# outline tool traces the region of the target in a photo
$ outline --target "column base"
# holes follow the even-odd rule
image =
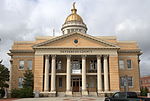
[[[82,91],[82,96],[88,96],[88,91]]]
[[[66,96],[72,96],[72,91],[66,91]]]
[[[40,92],[40,96],[43,97],[56,97],[56,91],[53,91],[49,92]]]
[[[105,97],[105,92],[101,91],[97,91],[97,96],[100,97]]]
[[[56,91],[51,91],[49,96],[52,97],[56,97]]]
[[[108,97],[112,96],[113,92],[114,93],[116,92],[108,91],[97,91],[97,96],[102,97]]]

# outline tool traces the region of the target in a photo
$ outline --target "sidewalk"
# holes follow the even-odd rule
[[[104,98],[98,97],[48,97],[44,98],[24,98],[16,100],[12,100],[15,101],[104,101]]]

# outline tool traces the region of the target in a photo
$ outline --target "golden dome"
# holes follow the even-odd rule
[[[73,14],[71,14],[67,17],[65,22],[74,21],[76,21],[83,22],[82,18],[76,13],[77,11],[77,9],[75,9],[75,3],[73,3],[73,9],[71,9],[72,13]]]

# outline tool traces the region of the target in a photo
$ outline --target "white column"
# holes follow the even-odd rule
[[[71,56],[69,54],[67,57],[67,67],[66,74],[67,72],[66,79],[66,95],[68,96],[72,96],[71,85]]]
[[[84,56],[86,55],[82,56],[82,95],[88,95],[86,85],[86,56]]]
[[[44,85],[44,92],[48,92],[49,90],[49,56],[47,54],[45,57],[45,72]]]
[[[97,88],[98,92],[101,92],[102,90],[102,79],[101,66],[101,56],[99,56],[101,55],[97,56]]]
[[[104,91],[109,91],[109,87],[108,74],[108,59],[107,61],[108,57],[106,54],[104,57]]]
[[[51,66],[51,92],[55,92],[56,90],[55,84],[56,80],[55,82],[56,78],[56,56],[54,55],[52,55],[52,58],[51,63],[52,61]]]
[[[67,56],[67,70],[66,83],[67,81],[66,86],[66,91],[71,91],[71,56],[69,56],[71,55]]]

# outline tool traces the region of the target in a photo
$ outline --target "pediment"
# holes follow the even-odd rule
[[[41,43],[39,43],[33,46],[33,48],[42,48],[46,47],[44,48],[59,47],[63,47],[65,48],[70,47],[74,48],[73,47],[77,48],[84,47],[95,48],[93,47],[98,48],[108,48],[106,47],[113,48],[119,48],[119,47],[111,43],[95,37],[87,34],[84,34],[76,32],[76,33],[67,34],[60,36],[57,37],[43,42]]]

